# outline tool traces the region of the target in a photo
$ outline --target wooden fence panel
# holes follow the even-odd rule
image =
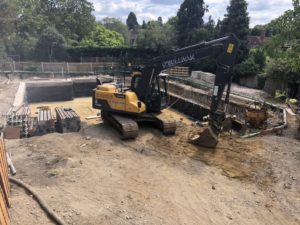
[[[8,225],[10,224],[8,211],[9,203],[9,192],[10,188],[8,176],[8,167],[6,154],[4,141],[3,139],[3,135],[1,135],[0,140],[0,224],[3,225]]]
[[[5,195],[1,188],[0,189],[0,224],[3,225],[10,225],[10,221],[9,217],[8,208],[6,204],[5,205],[4,195]]]
[[[6,204],[9,205],[9,201],[8,200],[9,196],[9,192],[10,188],[8,177],[8,166],[6,154],[4,140],[2,135],[1,134],[0,141],[0,185],[2,189],[4,192],[4,196],[6,200]]]

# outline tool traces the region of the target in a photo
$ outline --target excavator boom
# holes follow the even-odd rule
[[[152,92],[151,91],[157,77],[161,71],[176,66],[187,64],[211,56],[216,56],[217,67],[212,99],[211,100],[209,119],[209,128],[205,130],[198,140],[196,141],[199,145],[212,148],[216,146],[218,142],[218,137],[222,127],[222,123],[225,118],[225,113],[217,110],[223,95],[224,90],[227,84],[230,88],[231,83],[232,69],[235,63],[236,57],[239,49],[240,43],[235,34],[230,35],[222,38],[207,42],[203,42],[177,50],[171,54],[155,58],[143,69],[142,74],[143,74],[135,91],[139,99],[145,103],[149,111],[151,111],[153,104]],[[229,87],[227,96],[229,96],[230,89]]]

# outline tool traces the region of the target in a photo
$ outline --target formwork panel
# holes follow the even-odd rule
[[[6,204],[5,205],[4,193],[0,187],[0,224],[3,225],[10,225],[10,221],[9,217],[8,208]]]
[[[8,177],[8,167],[4,142],[2,135],[1,134],[0,141],[0,224],[3,225],[9,225],[10,223],[8,211],[9,203],[9,193],[10,187]]]
[[[5,148],[4,141],[2,137],[0,137],[0,188],[3,190],[4,194],[4,198],[7,206],[9,206],[9,199],[8,201],[9,195],[9,191],[10,187],[8,177],[8,165],[7,161]]]

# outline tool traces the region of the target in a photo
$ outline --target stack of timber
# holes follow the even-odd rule
[[[29,107],[27,106],[21,105],[23,106],[9,108],[9,110],[6,114],[6,127],[4,131],[4,134],[5,138],[10,139],[17,139],[23,137],[29,137],[31,118],[31,112]]]
[[[35,131],[35,135],[40,136],[46,134],[51,133],[55,131],[55,120],[51,113],[51,109],[47,106],[42,106],[38,108],[38,115],[36,129]],[[34,128],[34,125],[33,126]]]
[[[10,206],[9,201],[9,192],[10,188],[8,176],[8,165],[6,155],[5,147],[2,133],[0,139],[0,224],[3,225],[9,225],[10,223],[8,208]]]
[[[169,75],[173,76],[188,77],[189,75],[189,67],[174,67],[163,71],[163,73],[167,73]]]
[[[62,133],[71,132],[78,132],[81,128],[81,122],[80,117],[73,109],[69,108],[64,108],[59,107],[55,108],[56,113],[57,125],[57,131]]]

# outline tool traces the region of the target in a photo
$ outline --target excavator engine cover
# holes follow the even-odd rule
[[[218,142],[218,135],[213,131],[211,127],[209,127],[205,129],[201,134],[196,136],[191,140],[193,144],[200,145],[198,146],[209,148],[215,148],[217,146]]]

